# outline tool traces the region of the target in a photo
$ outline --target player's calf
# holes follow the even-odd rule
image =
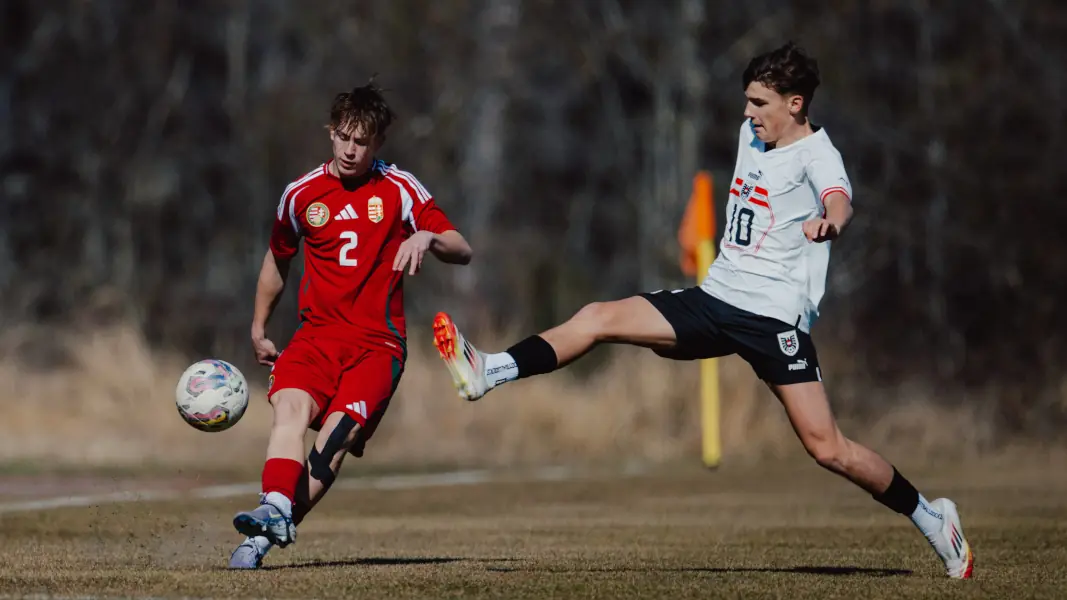
[[[840,431],[830,409],[829,402],[821,382],[770,386],[785,408],[791,423],[806,450],[821,466],[845,477],[871,494],[873,498],[888,508],[909,518],[923,534],[945,564],[946,572],[952,578],[969,578],[973,569],[973,552],[964,537],[955,506],[951,501],[940,499],[931,503],[892,465],[877,453],[845,437]]]
[[[307,459],[307,468],[304,472],[297,493],[297,501],[294,507],[293,519],[298,525],[309,512],[326,493],[334,482],[346,455],[360,435],[361,428],[358,422],[350,415],[344,412],[334,412],[328,415]]]
[[[304,471],[303,437],[309,423],[314,416],[317,406],[307,391],[291,388],[285,388],[274,393],[270,400],[274,410],[272,429],[262,476],[262,492],[259,506],[252,510],[238,513],[233,520],[235,530],[249,537],[263,536],[273,544],[283,547],[295,541],[296,529],[293,520],[293,507],[299,482]]]
[[[806,452],[823,468],[852,480],[862,487],[869,490],[884,488],[884,484],[880,485],[879,480],[886,477],[880,473],[867,473],[859,468],[856,444],[844,436],[836,426],[825,431],[808,431],[798,432]]]
[[[291,518],[297,487],[304,469],[304,436],[309,424],[319,408],[309,393],[301,389],[285,388],[271,395],[271,403],[274,409],[273,421],[262,482],[264,498],[264,502],[269,503],[283,512],[287,518]]]
[[[318,413],[318,406],[310,394],[304,390],[292,388],[277,390],[270,398],[273,411],[273,421],[267,451],[268,459],[281,458],[302,462],[304,457],[304,436],[310,423]]]
[[[331,487],[347,452],[358,438],[360,427],[353,417],[343,412],[334,412],[328,416],[305,464],[301,464],[299,473],[296,472],[295,461],[275,462],[281,459],[269,459],[264,471],[264,493],[259,507],[253,510],[239,513],[233,518],[236,530],[248,537],[231,554],[229,568],[234,569],[258,569],[265,555],[276,545],[283,547],[295,541],[296,527]],[[282,486],[296,473],[297,483],[292,491]],[[290,468],[292,472],[281,474],[277,470]]]

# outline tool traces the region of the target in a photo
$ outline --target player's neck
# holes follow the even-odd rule
[[[340,180],[344,188],[351,190],[356,188],[367,182],[372,174],[373,168],[367,168],[363,173],[356,175],[347,175],[343,176],[338,172],[336,160],[331,160],[327,168],[329,174]]]
[[[766,144],[766,149],[770,150],[783,148],[803,139],[813,134],[814,130],[809,119],[804,119],[803,123],[794,123],[784,131],[782,136],[775,142]]]

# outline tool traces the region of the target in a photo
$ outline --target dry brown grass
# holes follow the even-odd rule
[[[607,364],[583,382],[564,372],[510,384],[477,404],[459,401],[428,340],[414,335],[408,367],[391,409],[368,452],[366,461],[392,465],[501,465],[638,460],[660,462],[699,457],[700,439],[697,363],[670,362],[638,349],[617,349]],[[255,468],[261,460],[271,417],[263,396],[263,372],[247,373],[253,390],[252,403],[242,422],[227,432],[209,435],[191,429],[174,413],[173,386],[189,358],[149,350],[142,336],[127,326],[74,335],[65,340],[73,364],[47,372],[28,371],[13,360],[0,360],[0,387],[4,400],[4,419],[0,420],[0,462],[78,466],[136,467],[148,464],[208,469]],[[873,417],[842,419],[846,432],[892,454],[941,453],[943,458],[974,457],[995,438],[992,423],[977,409],[945,410],[925,401],[918,387],[883,391]],[[735,463],[794,456],[802,452],[777,402],[741,360],[732,357],[721,360],[723,446],[726,459]]]
[[[22,597],[379,598],[746,598],[831,599],[1062,598],[1067,582],[1067,471],[1019,464],[998,470],[918,469],[912,474],[929,496],[946,495],[959,503],[965,531],[976,557],[975,579],[964,582],[945,579],[940,562],[916,528],[855,488],[813,465],[767,464],[758,469],[725,468],[711,475],[695,466],[662,468],[633,478],[591,473],[579,480],[560,482],[506,482],[400,490],[333,490],[302,525],[296,545],[271,551],[259,573],[224,571],[229,552],[241,539],[229,525],[234,511],[246,509],[254,497],[98,506],[2,515],[3,542],[0,546],[0,597]]]
[[[254,406],[230,434],[207,434],[194,431],[179,418],[174,405],[174,386],[189,361],[176,356],[149,352],[143,337],[130,327],[118,327],[70,337],[63,341],[74,364],[46,372],[28,370],[12,359],[0,362],[0,387],[4,401],[4,418],[0,424],[0,462],[61,463],[65,465],[138,466],[146,463],[173,464],[211,463],[221,457],[252,451],[262,454],[270,416],[261,406]]]

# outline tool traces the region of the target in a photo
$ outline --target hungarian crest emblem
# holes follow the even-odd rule
[[[378,196],[373,196],[368,201],[368,205],[367,209],[368,217],[372,222],[377,223],[383,220],[384,216],[384,209],[382,200]]]
[[[305,214],[306,214],[307,223],[313,227],[320,227],[328,221],[330,214],[328,207],[324,204],[320,202],[316,202],[309,206]]]

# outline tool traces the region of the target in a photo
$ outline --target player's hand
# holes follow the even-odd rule
[[[265,366],[273,366],[276,358],[279,354],[273,342],[265,337],[253,337],[252,342],[258,363]]]
[[[811,242],[819,243],[836,239],[839,233],[837,226],[825,218],[818,218],[803,222],[802,227],[806,238]]]
[[[393,265],[393,271],[402,271],[407,267],[409,271],[409,275],[413,275],[417,273],[421,266],[424,255],[429,249],[434,238],[434,234],[428,231],[419,231],[403,242],[398,249]]]

